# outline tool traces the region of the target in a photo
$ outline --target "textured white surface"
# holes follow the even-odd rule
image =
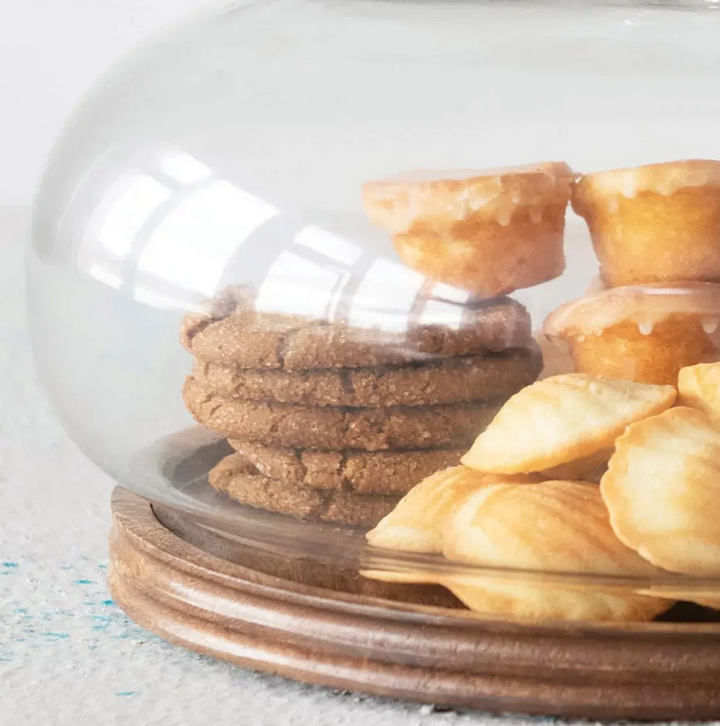
[[[87,725],[188,726],[224,725],[289,726],[308,723],[337,726],[468,726],[472,725],[513,726],[544,723],[546,719],[494,718],[478,714],[435,713],[425,707],[330,692],[252,673],[195,655],[165,643],[134,625],[111,601],[105,582],[111,482],[82,456],[61,430],[37,386],[25,327],[22,294],[22,250],[27,232],[27,214],[21,210],[0,210],[0,724],[10,726],[80,726]]]
[[[165,25],[217,0],[65,0],[58,2],[43,0],[23,0],[19,2],[4,0],[0,6],[0,84],[3,112],[0,116],[0,158],[4,161],[0,176],[0,204],[28,204],[45,162],[46,155],[70,112],[79,99],[113,62],[136,43]]]

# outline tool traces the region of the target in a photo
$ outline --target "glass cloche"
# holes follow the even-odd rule
[[[720,204],[720,8],[714,0],[660,2],[495,2],[479,0],[267,0],[234,4],[193,19],[126,58],[78,107],[54,149],[38,195],[28,265],[29,312],[38,366],[56,413],[80,448],[123,487],[260,549],[353,569],[373,583],[438,584],[479,617],[648,623],[680,600],[720,606]]]

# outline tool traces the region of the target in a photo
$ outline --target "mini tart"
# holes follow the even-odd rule
[[[574,173],[565,163],[543,163],[535,165],[483,171],[451,172],[421,172],[365,183],[362,192],[365,209],[372,223],[391,233],[400,256],[407,265],[432,279],[465,289],[482,296],[491,297],[538,284],[559,276],[565,268],[563,241],[566,208],[569,202]]]
[[[638,287],[631,286],[606,290],[568,303],[555,311],[545,321],[543,332],[552,339],[567,342],[576,371],[604,377],[623,378],[639,382],[661,384],[675,384],[680,368],[717,359],[720,316],[720,284],[690,282],[670,284],[657,283]]]
[[[679,280],[720,281],[720,160],[687,160],[596,173],[583,176],[574,187],[571,207],[587,222],[604,277],[610,286],[617,286],[651,282]]]

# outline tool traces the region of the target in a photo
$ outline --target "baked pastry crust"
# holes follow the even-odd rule
[[[591,484],[566,481],[548,481],[535,484],[497,484],[487,486],[470,495],[459,505],[446,528],[444,539],[444,553],[449,560],[464,564],[535,571],[540,576],[516,578],[488,572],[483,575],[461,575],[443,578],[441,582],[471,609],[482,612],[509,614],[517,617],[607,621],[648,621],[671,605],[666,599],[641,596],[635,593],[555,581],[541,572],[593,573],[607,575],[648,576],[659,572],[618,540],[612,529],[597,486]]]
[[[720,362],[699,364],[682,368],[678,375],[678,381],[679,405],[697,409],[705,413],[718,425],[720,421]]]
[[[534,481],[533,477],[502,477],[475,471],[463,466],[455,466],[437,472],[429,476],[411,490],[385,518],[366,535],[370,545],[395,550],[430,554],[443,552],[445,531],[455,510],[471,495],[483,487],[498,481]]]
[[[396,332],[351,326],[342,320],[332,321],[256,311],[252,297],[239,287],[229,287],[207,304],[205,311],[188,313],[182,321],[180,338],[182,345],[197,358],[202,361],[241,368],[295,371],[308,369],[347,368],[410,364],[457,356],[476,356],[501,352],[511,348],[534,348],[529,313],[521,304],[509,298],[470,301],[459,308],[461,316],[450,325],[426,321],[422,305],[408,313],[406,331]]]
[[[612,448],[616,439],[630,423],[664,411],[674,403],[677,390],[672,386],[659,386],[615,379],[599,378],[583,374],[565,374],[544,379],[523,389],[508,400],[494,419],[477,438],[469,452],[462,459],[462,464],[481,471],[509,474],[537,472],[598,455]]]
[[[619,539],[651,563],[670,571],[701,576],[720,576],[720,432],[704,412],[684,407],[676,407],[654,417],[632,424],[616,442],[616,450],[601,481],[600,490],[609,512],[612,526]]]
[[[584,175],[575,185],[572,198],[573,209],[586,220],[601,267],[603,278],[612,286],[617,286],[660,281],[685,280],[720,281],[720,160],[684,160]]]
[[[418,172],[366,183],[362,191],[364,205],[371,222],[392,234],[396,248],[404,262],[429,278],[469,290],[479,295],[493,297],[521,288],[532,286],[559,276],[564,270],[563,240],[566,208],[569,201],[574,173],[565,163],[543,163],[534,165],[482,171],[452,172]]]
[[[718,357],[718,329],[720,322],[720,284],[690,283],[659,283],[610,289],[567,303],[548,316],[542,329],[551,339],[567,343],[576,372],[658,384],[675,384],[680,368]]]

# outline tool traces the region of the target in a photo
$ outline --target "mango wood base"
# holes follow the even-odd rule
[[[696,622],[667,622],[625,626],[549,624],[532,625],[481,619],[459,608],[457,602],[441,589],[376,584],[347,571],[336,571],[301,560],[250,549],[179,514],[151,506],[147,501],[120,488],[114,490],[110,585],[116,602],[141,626],[177,644],[246,667],[318,685],[457,708],[604,719],[720,719],[720,624],[713,613],[682,604],[673,609],[673,618]]]

